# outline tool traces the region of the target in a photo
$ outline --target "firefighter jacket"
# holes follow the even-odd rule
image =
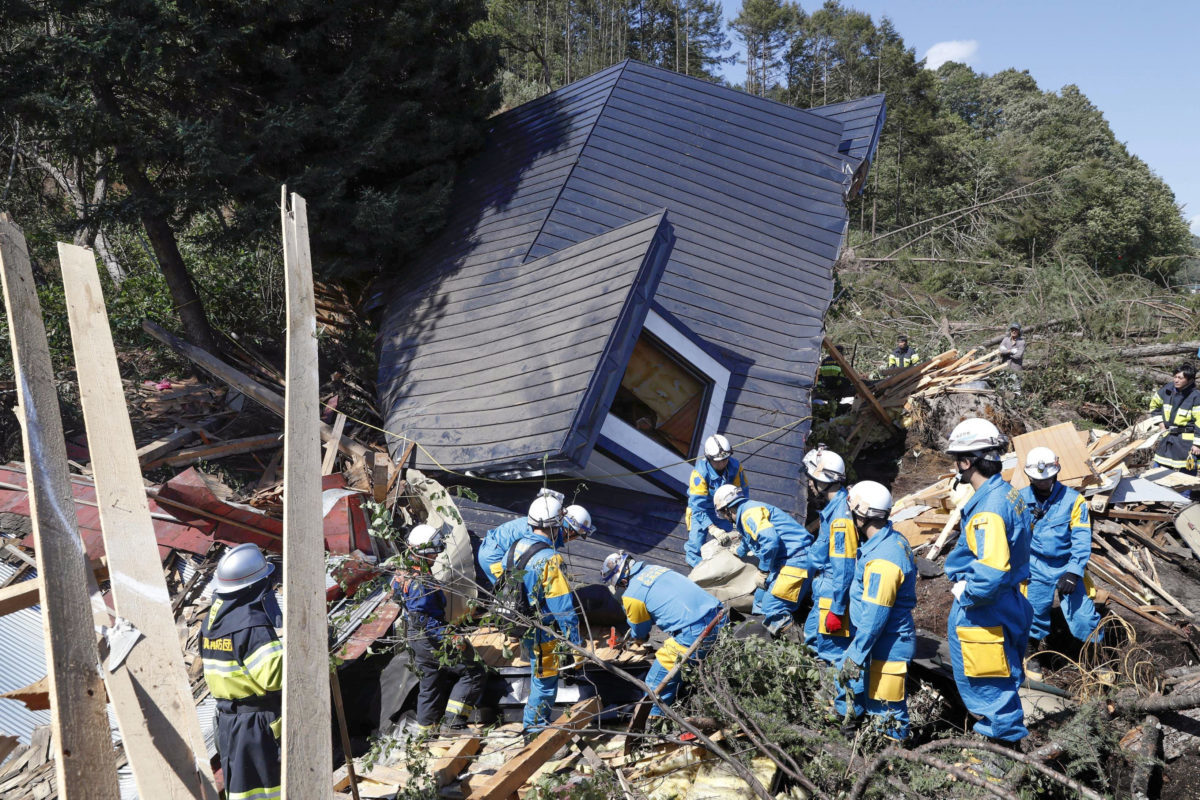
[[[916,604],[916,570],[914,557],[906,539],[889,524],[885,528],[866,541],[860,550],[851,591],[851,618],[854,628],[853,638],[845,656],[859,665],[866,665],[869,659],[884,663],[907,662],[912,658],[915,646],[915,630],[912,611]]]
[[[620,597],[634,638],[644,641],[655,624],[673,639],[691,633],[697,636],[720,607],[717,599],[686,577],[664,567],[634,561],[629,575],[628,586]]]
[[[1173,384],[1168,384],[1159,389],[1151,399],[1149,412],[1161,414],[1161,419],[1167,427],[1167,433],[1159,442],[1154,459],[1156,463],[1175,469],[1185,469],[1200,422],[1200,392],[1193,383],[1182,389],[1176,389]]]
[[[1057,566],[1065,563],[1066,571],[1082,578],[1091,553],[1092,533],[1087,500],[1075,490],[1055,480],[1053,488],[1044,502],[1038,499],[1030,485],[1020,490],[1020,497],[1029,510],[1034,522],[1031,546],[1031,552],[1042,560]]]
[[[809,576],[812,581],[814,596],[822,601],[828,600],[828,608],[822,602],[821,610],[830,611],[839,617],[845,615],[849,602],[850,588],[855,576],[855,566],[858,549],[858,535],[848,508],[848,491],[842,487],[819,513],[820,525],[819,534],[809,551]]]
[[[273,621],[263,607],[263,594],[271,589],[259,587],[230,595],[215,595],[209,612],[202,623],[201,636],[201,652],[205,680],[220,710],[230,710],[242,704],[278,711],[281,707],[282,685],[283,647],[275,632]]]
[[[981,485],[963,507],[961,533],[954,548],[945,560],[945,573],[952,582],[965,581],[966,586],[958,603],[965,608],[991,604],[1005,597],[1029,578],[1029,560],[1032,532],[1032,519],[1018,491],[996,474]]]
[[[808,551],[814,537],[807,529],[783,510],[765,503],[744,500],[737,510],[736,526],[741,536],[739,555],[751,553],[758,558],[760,570],[775,576],[786,566],[799,569],[802,578],[807,575]]]
[[[570,586],[563,570],[562,556],[554,550],[554,543],[544,536],[533,534],[519,540],[514,547],[514,563],[521,557],[527,548],[538,542],[551,546],[534,554],[527,563],[523,577],[524,586],[531,605],[539,614],[544,625],[557,628],[560,634],[576,645],[581,644],[578,618],[574,608]]]
[[[908,346],[902,349],[898,347],[893,350],[889,355],[887,361],[887,367],[907,367],[917,363],[920,360],[918,352],[912,346]]]
[[[741,488],[745,494],[748,489],[748,482],[737,458],[730,457],[724,470],[718,473],[705,456],[701,456],[696,462],[690,477],[688,493],[688,520],[689,530],[704,530],[710,525],[719,524],[713,503],[713,496],[718,488],[727,484],[732,484]]]

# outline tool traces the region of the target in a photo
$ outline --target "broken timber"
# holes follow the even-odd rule
[[[94,255],[86,248],[60,243],[58,247],[81,401],[87,431],[113,600],[118,620],[127,620],[146,641],[137,643],[115,671],[125,671],[132,682],[132,703],[122,703],[121,692],[113,691],[114,707],[140,796],[158,798],[216,798],[216,788],[188,679],[137,455]]]
[[[27,580],[0,588],[0,617],[40,604],[38,580]],[[95,575],[97,581],[107,579],[108,574],[106,558],[102,557],[89,563],[89,567]]]
[[[291,196],[291,211],[285,186],[281,205],[287,303],[287,339],[284,461],[284,605],[286,609],[284,642],[282,796],[318,800],[332,798],[331,713],[325,596],[325,570],[321,499],[318,358],[311,264],[305,201],[297,194]]]
[[[888,427],[893,427],[893,422],[891,418],[867,385],[827,336],[823,340],[825,349],[838,364],[861,396],[867,400],[876,416]]]
[[[115,800],[119,796],[115,754],[109,734],[102,681],[97,666],[99,655],[88,588],[96,583],[89,571],[77,526],[68,473],[66,448],[44,324],[23,233],[5,217],[0,217],[0,273],[7,310],[24,450],[30,463],[29,488],[34,540],[41,565],[37,579],[42,601],[45,649],[50,691],[52,736],[58,792],[62,800]]]
[[[573,706],[515,756],[507,762],[483,784],[473,788],[466,800],[503,800],[514,793],[577,731],[588,725],[600,711],[599,697],[592,697]]]

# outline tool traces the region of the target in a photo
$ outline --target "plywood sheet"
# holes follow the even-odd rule
[[[1077,431],[1072,423],[1064,423],[1015,437],[1013,441],[1018,460],[1011,482],[1014,487],[1021,488],[1030,483],[1023,469],[1028,452],[1036,447],[1043,446],[1048,447],[1055,452],[1060,461],[1061,469],[1058,477],[1061,482],[1068,483],[1076,482],[1093,474]]]

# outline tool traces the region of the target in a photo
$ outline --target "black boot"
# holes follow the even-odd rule
[[[1030,639],[1028,642],[1024,664],[1025,673],[1028,679],[1039,682],[1044,680],[1044,666],[1039,655],[1044,648],[1044,640],[1036,640]]]

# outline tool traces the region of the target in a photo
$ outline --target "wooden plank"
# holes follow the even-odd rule
[[[37,579],[40,596],[47,598],[42,608],[45,653],[52,701],[51,716],[57,787],[61,800],[115,800],[119,797],[115,755],[109,735],[102,679],[96,667],[99,655],[93,617],[87,563],[74,512],[63,431],[48,344],[24,236],[5,216],[0,217],[0,270],[9,329],[24,451],[31,465],[28,481],[34,541],[42,566]]]
[[[323,476],[332,474],[335,468],[338,451],[336,443],[341,440],[347,419],[345,413],[339,411],[336,416],[333,428],[333,438],[326,446],[324,458],[321,468],[321,475]]]
[[[173,433],[145,445],[137,450],[136,454],[140,463],[144,464],[153,461],[191,441],[197,434],[195,430],[186,427],[182,427]]]
[[[1073,424],[1068,422],[1020,435],[1013,439],[1013,445],[1017,455],[1017,466],[1011,482],[1014,488],[1019,489],[1030,484],[1024,470],[1026,457],[1030,450],[1040,446],[1048,447],[1058,456],[1061,468],[1057,480],[1066,483],[1093,475],[1093,470]]]
[[[478,753],[482,746],[483,739],[479,736],[464,735],[452,743],[449,749],[434,762],[431,768],[431,774],[437,788],[442,788],[455,780],[471,761],[472,757]]]
[[[1101,462],[1095,469],[1097,473],[1101,474],[1105,473],[1119,465],[1126,457],[1136,449],[1146,440],[1134,437],[1134,440],[1123,447]]]
[[[888,427],[893,427],[893,423],[891,418],[870,389],[841,353],[827,337],[822,340],[826,350],[837,363],[862,397],[868,401],[877,417]]]
[[[36,605],[40,602],[39,597],[39,580],[28,580],[0,588],[0,617]],[[90,567],[93,571],[97,581],[105,580],[108,575],[106,559],[103,557],[90,563]]]
[[[287,301],[287,337],[284,467],[284,605],[286,609],[284,642],[282,796],[318,800],[332,797],[332,773],[331,700],[329,691],[324,546],[322,526],[321,499],[318,357],[311,263],[305,200],[292,193],[290,211],[285,187],[281,206]]]
[[[284,417],[284,398],[263,386],[249,376],[208,353],[204,350],[180,339],[150,320],[144,320],[142,326],[144,331],[199,366],[276,414]],[[344,436],[338,446],[346,456],[364,458],[368,448]],[[332,427],[320,422],[320,436],[327,441],[332,439]]]
[[[116,670],[126,672],[133,685],[129,695],[113,690],[114,708],[140,797],[173,798],[216,797],[216,787],[187,675],[136,450],[94,254],[86,248],[60,243],[58,248],[82,407],[89,441],[99,514],[109,566],[111,591],[116,613],[135,627],[144,637]]]
[[[374,501],[381,504],[385,502],[390,485],[389,472],[392,468],[390,460],[386,453],[374,452],[369,457],[368,464],[370,468],[372,492]],[[399,469],[394,469],[395,474],[399,474]]]
[[[281,446],[282,435],[278,433],[271,433],[223,441],[216,444],[186,449],[165,457],[146,463],[143,468],[149,469],[164,465],[171,466],[180,466],[189,465],[201,460],[212,460]]]
[[[593,697],[576,704],[508,761],[484,783],[471,789],[466,800],[502,800],[515,792],[577,731],[588,725],[601,709],[599,698]]]

